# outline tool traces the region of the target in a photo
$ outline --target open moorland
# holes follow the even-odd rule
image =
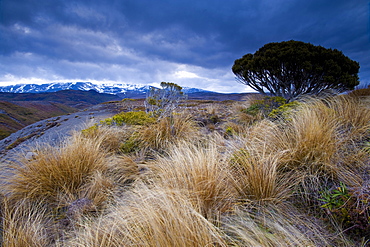
[[[301,98],[297,101],[286,103],[278,97],[249,96],[240,101],[187,100],[175,103],[169,112],[162,109],[150,108],[144,100],[126,100],[105,103],[104,107],[114,107],[117,114],[77,131],[56,144],[28,143],[27,152],[19,151],[16,160],[2,160],[1,168],[8,172],[2,178],[1,196],[2,232],[1,237],[3,246],[204,246],[369,246],[370,236],[370,120],[369,89],[361,89],[345,95]]]

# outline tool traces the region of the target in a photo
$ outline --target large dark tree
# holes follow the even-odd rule
[[[354,89],[359,83],[358,73],[359,69],[359,63],[350,59],[340,51],[335,49],[327,49],[321,46],[317,46],[307,43],[292,40],[278,43],[269,43],[265,45],[253,54],[246,54],[242,58],[235,60],[232,70],[240,82],[263,94],[269,93],[276,96],[281,96],[289,100],[293,99],[300,95],[307,94],[317,94],[328,89],[333,89],[338,92],[342,92]]]

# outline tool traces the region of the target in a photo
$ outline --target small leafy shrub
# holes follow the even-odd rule
[[[122,143],[120,147],[120,151],[124,153],[131,153],[137,151],[140,147],[140,141],[137,140],[136,133],[133,133],[130,138],[126,141]]]
[[[269,118],[276,119],[280,118],[289,119],[289,115],[292,110],[300,104],[296,101],[293,101],[282,105],[281,105],[277,108],[272,110],[268,115]]]
[[[235,134],[235,130],[230,126],[228,126],[225,131],[225,135],[228,136],[233,136]]]
[[[325,203],[320,207],[325,208],[326,208],[332,212],[339,209],[344,209],[343,207],[349,199],[350,197],[348,190],[345,184],[341,183],[340,182],[340,186],[330,191],[323,191],[321,194],[322,198],[319,200]],[[342,212],[343,214],[343,210],[341,210]]]
[[[370,212],[369,208],[370,204],[370,191],[364,191],[363,188],[359,189],[355,189],[353,188],[349,189],[345,184],[341,182],[339,186],[334,189],[321,192],[321,197],[320,201],[324,203],[321,207],[326,209],[327,213],[333,217],[337,221],[341,224],[344,229],[346,229],[346,233],[350,235],[355,239],[367,238],[368,240],[370,237]]]
[[[113,125],[122,126],[123,124],[134,125],[145,125],[153,123],[156,121],[156,118],[152,117],[150,114],[143,111],[132,111],[128,112],[122,112],[113,116],[114,117],[106,119],[100,122],[103,124],[108,125]]]
[[[99,124],[95,124],[87,128],[82,130],[82,134],[85,136],[95,136],[98,131],[99,126],[97,125]]]
[[[251,102],[251,105],[247,108],[242,111],[246,113],[253,116],[258,116],[256,115],[261,114],[265,117],[269,116],[268,115],[272,110],[277,108],[286,103],[286,99],[282,97],[275,96],[273,97],[267,96],[262,99],[258,99]]]

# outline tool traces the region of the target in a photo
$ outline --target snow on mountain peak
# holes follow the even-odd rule
[[[150,86],[148,85],[135,84],[121,83],[112,83],[94,84],[90,82],[67,82],[63,83],[55,82],[54,83],[40,84],[21,84],[6,86],[0,86],[0,92],[21,93],[35,93],[50,92],[54,92],[62,90],[76,90],[87,91],[92,90],[96,91],[100,93],[115,94],[125,94],[129,92],[133,92],[141,94],[145,93],[149,90]],[[204,90],[193,88],[186,88],[186,86],[183,90],[185,93],[196,92],[204,91]]]

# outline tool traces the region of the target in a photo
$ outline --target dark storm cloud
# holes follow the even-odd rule
[[[49,80],[88,79],[146,83],[164,80],[169,80],[209,89],[216,88],[224,91],[241,90],[241,85],[235,86],[234,77],[230,71],[233,61],[246,53],[253,53],[266,43],[294,39],[341,50],[352,59],[361,62],[361,79],[366,80],[370,77],[369,40],[369,7],[366,0],[347,1],[315,0],[308,1],[290,0],[238,0],[232,1],[216,0],[212,1],[200,0],[114,0],[110,1],[96,0],[57,0],[41,1],[19,0],[0,0],[0,81],[4,82],[21,78],[38,78]],[[225,83],[230,85],[228,90]]]

